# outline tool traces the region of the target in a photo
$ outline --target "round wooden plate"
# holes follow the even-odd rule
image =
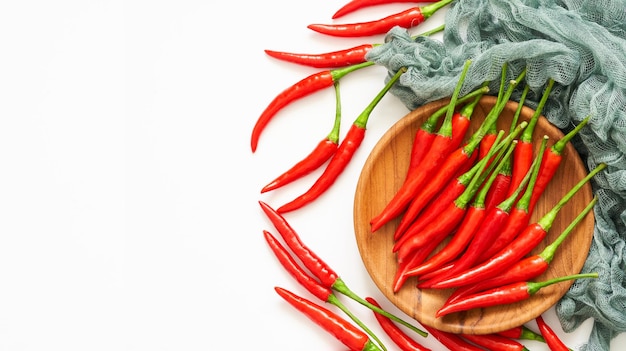
[[[449,332],[483,334],[498,332],[524,324],[546,311],[560,299],[571,285],[572,281],[562,282],[542,289],[534,296],[524,302],[450,314],[441,318],[435,318],[435,314],[453,290],[417,289],[415,278],[409,278],[398,293],[393,292],[392,285],[397,266],[395,255],[392,251],[393,237],[399,218],[388,223],[375,232],[371,232],[370,220],[380,212],[402,184],[408,168],[410,151],[415,133],[424,119],[446,104],[447,99],[425,105],[411,112],[390,128],[373,149],[365,164],[357,184],[354,206],[354,222],[357,245],[366,269],[377,286],[388,299],[401,310],[425,325]],[[547,271],[534,281],[540,281],[554,277],[579,273],[586,259],[593,235],[594,219],[591,211],[561,245]],[[531,223],[542,217],[577,183],[589,173],[571,143],[564,151],[561,165],[541,198],[537,203],[531,219]],[[560,211],[545,240],[532,253],[536,253],[556,238],[593,198],[591,187],[588,182]],[[541,116],[533,133],[536,153],[544,135],[550,136],[548,147],[563,136],[562,132]],[[472,121],[468,135],[475,131],[495,102],[495,97],[486,96],[481,99],[472,116]],[[510,101],[498,120],[498,129],[508,130],[518,104]],[[528,120],[535,111],[524,106],[519,120]]]

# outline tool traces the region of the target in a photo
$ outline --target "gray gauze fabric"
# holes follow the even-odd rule
[[[582,129],[573,143],[590,170],[600,163],[607,163],[607,169],[594,177],[593,190],[600,200],[593,210],[597,219],[592,245],[583,272],[599,272],[600,279],[578,279],[555,307],[564,331],[572,331],[589,318],[594,318],[594,326],[588,342],[583,346],[583,350],[608,350],[612,337],[626,330],[625,247],[626,223],[626,0],[455,0],[446,13],[443,41],[426,37],[411,37],[406,29],[396,27],[389,32],[383,44],[372,49],[365,58],[387,68],[390,76],[403,66],[409,69],[391,91],[411,110],[436,99],[451,96],[466,60],[472,60],[461,94],[467,93],[489,80],[493,93],[497,92],[503,63],[508,63],[507,79],[513,79],[526,67],[526,83],[532,88],[525,105],[535,107],[548,80],[553,79],[556,83],[543,112],[547,119],[566,133],[585,117],[591,116],[589,124]],[[519,102],[519,93],[512,98]]]

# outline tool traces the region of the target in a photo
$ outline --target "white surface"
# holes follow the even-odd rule
[[[282,301],[272,289],[278,285],[308,296],[277,262],[262,239],[262,229],[276,232],[259,210],[258,199],[277,207],[305,191],[319,173],[275,192],[261,195],[260,188],[303,156],[330,130],[335,107],[332,89],[311,96],[282,110],[263,133],[256,154],[250,151],[250,133],[257,116],[278,92],[316,70],[273,60],[262,49],[315,53],[382,41],[382,37],[343,39],[321,36],[305,28],[308,23],[330,23],[330,16],[345,2],[338,0],[320,2],[276,0],[249,2],[191,1],[57,1],[6,2],[0,6],[0,165],[0,350],[205,350],[209,349],[342,350],[342,345]],[[306,243],[335,268],[356,293],[373,296],[397,314],[372,283],[360,261],[352,231],[352,199],[359,172],[371,148],[388,127],[408,112],[394,96],[386,96],[371,116],[366,139],[347,169],[330,191],[308,207],[286,215]],[[343,132],[383,85],[384,68],[372,67],[342,79]],[[342,20],[348,22],[375,19],[408,7],[405,3],[363,10]],[[590,320],[574,334],[559,333],[572,349],[587,339]],[[379,330],[371,312],[355,305],[353,310],[375,330]],[[440,24],[443,12],[422,25],[420,31]],[[444,349],[431,337],[421,341],[435,350]],[[553,310],[545,315],[551,326],[557,326]],[[545,345],[527,343],[533,351],[547,350]],[[378,331],[392,351],[394,345]]]

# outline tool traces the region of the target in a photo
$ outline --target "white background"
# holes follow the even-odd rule
[[[273,290],[276,285],[309,296],[282,268],[264,243],[262,229],[275,230],[259,210],[259,199],[277,207],[307,190],[319,172],[276,192],[260,195],[260,188],[305,155],[330,130],[335,106],[331,88],[286,107],[267,127],[254,154],[250,149],[250,133],[257,117],[276,94],[316,70],[270,59],[262,49],[318,53],[369,43],[382,43],[383,37],[340,39],[317,34],[305,28],[308,23],[331,23],[331,15],[345,3],[341,0],[317,1],[272,0],[250,2],[190,1],[17,1],[0,4],[0,266],[0,350],[241,350],[250,349],[289,350],[342,350],[342,345],[284,302]],[[328,192],[311,205],[286,216],[303,240],[333,267],[357,293],[376,297],[385,307],[400,315],[373,285],[358,256],[352,228],[352,204],[357,178],[369,152],[386,129],[409,111],[393,96],[386,96],[369,119],[367,137],[344,174]],[[383,67],[370,67],[342,79],[343,132],[381,88],[386,73]],[[364,10],[340,20],[346,22],[377,19],[415,4],[393,4]],[[591,320],[572,334],[562,333],[552,309],[544,316],[573,349],[588,338]],[[378,326],[370,311],[346,302],[375,331]],[[443,10],[420,27],[421,32],[442,23]],[[437,351],[444,348],[431,337],[419,341]],[[548,350],[545,345],[529,342],[531,350]],[[380,330],[378,334],[392,350],[393,345]]]

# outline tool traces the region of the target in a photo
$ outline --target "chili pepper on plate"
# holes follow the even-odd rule
[[[414,0],[351,0],[344,5],[338,10],[333,14],[332,19],[336,19],[363,8],[379,5],[387,4],[392,3],[406,3],[419,2]],[[435,2],[439,0],[427,0],[425,1],[419,1],[422,2]]]
[[[580,122],[577,126],[558,141],[550,148],[545,151],[542,161],[542,166],[540,169],[535,187],[531,196],[530,204],[530,208],[534,208],[534,206],[556,172],[562,160],[562,154],[570,140],[589,122],[591,116],[588,116]]]
[[[420,172],[415,177],[411,177],[404,182],[393,197],[389,201],[383,210],[371,220],[371,229],[373,233],[386,223],[397,216],[406,209],[415,193],[425,182],[431,171],[437,168],[456,147],[453,143],[452,130],[452,119],[458,95],[470,66],[471,61],[467,60],[465,64],[451,98],[444,120],[437,133],[427,154],[421,163]]]
[[[256,152],[260,136],[265,128],[280,110],[297,100],[328,87],[332,86],[343,77],[350,73],[363,68],[374,65],[372,61],[341,68],[325,70],[314,73],[302,79],[284,90],[280,93],[271,101],[258,118],[253,128],[251,136],[251,146],[252,152]]]
[[[427,335],[424,331],[394,315],[386,311],[382,310],[371,304],[353,292],[331,267],[313,251],[309,247],[303,243],[299,235],[282,215],[273,208],[263,201],[259,201],[260,206],[264,213],[275,227],[283,239],[287,246],[306,268],[309,272],[319,280],[322,285],[330,288],[342,294],[366,307],[379,313],[403,325],[417,333],[423,336]]]
[[[358,64],[366,62],[366,54],[373,48],[381,44],[362,44],[357,46],[329,52],[315,54],[305,53],[297,53],[264,49],[266,54],[273,58],[288,62],[311,67],[322,68],[339,68]],[[444,24],[429,31],[420,34],[417,36],[428,36],[441,31],[444,29]]]
[[[545,340],[551,351],[568,351],[570,350],[566,345],[559,337],[556,333],[545,321],[541,315],[535,318],[535,320],[539,329],[541,334]]]
[[[394,343],[403,351],[431,351],[430,349],[420,344],[403,331],[403,330],[390,319],[378,313],[374,312],[375,317],[382,328]],[[372,297],[366,297],[366,300],[372,304],[381,308],[380,304]]]
[[[497,130],[495,123],[487,129],[486,133],[481,140],[478,148],[479,154],[479,158],[484,158],[490,149],[494,142],[498,131]],[[504,91],[506,84],[506,74],[508,66],[508,62],[504,62],[502,66],[501,71],[501,79],[499,87],[498,97],[499,101],[504,95]]]
[[[264,193],[276,189],[301,178],[315,170],[328,161],[337,150],[338,145],[341,121],[341,107],[339,86],[339,82],[335,82],[336,107],[336,111],[334,123],[332,128],[328,135],[318,143],[314,149],[310,153],[288,170],[262,188],[261,193]]]
[[[373,110],[383,97],[406,70],[404,67],[394,74],[394,75],[364,110],[355,120],[335,153],[332,157],[321,175],[307,191],[293,200],[285,204],[278,208],[278,212],[283,213],[289,212],[300,208],[312,202],[328,190],[344,170],[361,144],[365,136],[367,122]]]
[[[529,124],[528,125],[520,137],[520,140],[513,155],[512,187],[515,187],[522,179],[529,169],[533,159],[533,143],[532,139],[535,126],[540,116],[544,106],[552,90],[554,83],[554,79],[549,79],[548,83],[538,104],[533,114],[529,120]]]
[[[477,308],[483,308],[513,303],[522,301],[534,295],[541,289],[548,286],[565,281],[587,278],[597,278],[599,273],[581,273],[549,279],[545,281],[537,282],[524,281],[501,286],[466,296],[460,298],[449,303],[445,303],[436,313],[437,318],[442,317],[448,314],[462,311],[466,311]]]
[[[384,350],[386,350],[381,340],[355,315],[341,302],[329,287],[323,285],[313,278],[299,266],[286,249],[269,231],[263,231],[267,243],[281,264],[288,272],[294,278],[312,294],[322,301],[338,307],[343,312],[363,330]]]
[[[509,244],[489,259],[471,268],[442,281],[436,282],[429,287],[433,288],[451,288],[475,283],[495,276],[514,264],[530,252],[544,239],[552,224],[563,207],[583,186],[589,180],[599,172],[606,168],[606,164],[600,164],[595,168],[586,176],[576,184],[561,198],[557,204],[540,219],[536,222],[529,225]]]
[[[386,33],[395,26],[399,26],[408,29],[416,26],[422,23],[439,10],[454,0],[439,0],[439,1],[420,7],[413,7],[405,10],[376,20],[364,22],[343,24],[311,24],[306,27],[321,34],[339,37],[359,37],[377,35]]]
[[[275,287],[275,291],[285,300],[315,323],[335,337],[352,351],[380,351],[381,349],[374,343],[370,340],[368,335],[330,310],[325,308],[286,289],[279,287]]]
[[[461,334],[461,337],[475,344],[485,348],[491,351],[529,351],[526,347],[518,341],[513,339],[508,338],[498,334],[485,334],[481,335],[477,334]]]
[[[594,197],[590,202],[564,230],[559,235],[555,240],[544,248],[540,253],[526,257],[517,262],[509,268],[498,274],[490,278],[477,282],[473,284],[460,287],[451,294],[447,301],[453,301],[461,296],[465,296],[473,293],[483,291],[495,287],[516,282],[533,279],[542,274],[546,271],[558,248],[573,230],[585,217],[597,203],[597,197]]]

